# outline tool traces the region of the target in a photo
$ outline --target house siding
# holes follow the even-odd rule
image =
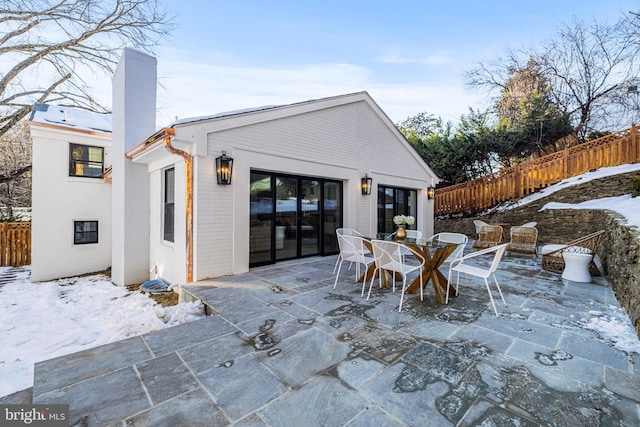
[[[235,240],[233,232],[234,218],[234,199],[233,185],[229,186],[217,186],[216,181],[214,161],[215,156],[197,157],[196,163],[197,167],[194,203],[195,207],[194,242],[194,257],[197,261],[194,267],[194,276],[197,280],[229,274],[233,271],[233,260],[230,254],[234,253]]]
[[[102,179],[74,177],[69,176],[69,143],[105,147],[105,165],[109,165],[111,157],[111,136],[100,136],[35,126],[31,126],[31,134],[33,143],[32,206],[32,251],[31,280],[36,281],[49,280],[103,270],[111,266],[111,186]],[[74,220],[98,221],[98,243],[74,245]]]
[[[172,284],[186,283],[187,279],[186,260],[186,219],[185,215],[186,199],[186,171],[184,160],[177,161],[178,156],[171,156],[168,160],[176,161],[174,164],[170,162],[152,165],[149,178],[151,191],[149,195],[150,199],[150,244],[149,277],[153,278],[156,274]],[[174,242],[164,241],[163,233],[164,189],[163,180],[164,170],[170,167],[175,167]]]
[[[324,177],[342,181],[344,196],[344,226],[355,228],[368,235],[375,235],[377,224],[377,185],[384,185],[418,189],[418,228],[428,235],[433,233],[433,216],[427,216],[429,209],[425,194],[432,177],[412,149],[375,113],[367,102],[362,101],[227,129],[218,121],[207,130],[208,124],[196,124],[187,132],[207,135],[207,157],[198,157],[197,190],[196,260],[198,260],[195,280],[247,271],[249,263],[249,199],[250,171],[254,169],[314,177]],[[216,184],[213,167],[215,157],[219,156],[223,149],[234,158],[234,173],[232,186],[220,186]],[[371,196],[361,196],[360,179],[366,173],[373,177],[374,189]],[[183,128],[178,128],[177,139],[183,134]]]

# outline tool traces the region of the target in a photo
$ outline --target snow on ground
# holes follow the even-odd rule
[[[589,312],[592,316],[585,325],[586,328],[595,331],[601,339],[611,342],[614,347],[629,354],[634,353],[640,354],[640,342],[636,333],[626,313],[622,308],[611,305],[609,307],[610,311],[607,316],[599,312]]]
[[[595,199],[578,204],[574,204],[551,202],[544,205],[541,210],[550,209],[606,209],[616,212],[625,217],[629,226],[636,226],[640,227],[640,197],[632,198],[630,194],[624,196]],[[579,176],[568,178],[541,191],[530,195],[521,199],[514,203],[507,203],[489,211],[487,213],[504,211],[520,207],[558,191],[576,185],[582,184],[592,180],[614,175],[632,172],[640,170],[640,164],[631,164],[618,166],[603,168]]]
[[[37,283],[30,283],[28,269],[24,269],[15,280],[0,287],[0,397],[33,386],[34,363],[38,362],[198,319],[204,315],[204,308],[200,302],[184,303],[168,308],[158,304],[146,294],[115,285],[106,276],[98,275]],[[0,267],[0,277],[9,270],[5,267]]]

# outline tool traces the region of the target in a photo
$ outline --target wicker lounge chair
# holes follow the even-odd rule
[[[513,226],[510,231],[510,241],[508,244],[506,249],[507,253],[516,252],[514,253],[532,254],[534,258],[537,257],[538,245],[537,246],[538,231],[535,227],[529,226]]]
[[[558,273],[562,273],[565,266],[563,255],[563,251],[583,253],[587,253],[595,256],[597,248],[601,240],[604,237],[605,229],[597,232],[587,235],[567,243],[557,248],[553,247],[551,251],[547,252],[542,248],[542,268],[546,270]],[[592,276],[600,276],[600,272],[597,266],[592,260],[589,266],[589,271]]]
[[[477,240],[473,241],[472,245],[472,249],[484,249],[495,246],[503,242],[503,231],[502,227],[498,226],[488,225],[482,225],[480,229]]]

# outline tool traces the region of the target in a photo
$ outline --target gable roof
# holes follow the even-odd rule
[[[181,119],[173,123],[170,128],[178,128],[192,126],[197,126],[206,122],[208,131],[212,132],[244,126],[324,109],[359,102],[366,102],[381,120],[398,139],[412,154],[415,159],[422,164],[423,168],[435,178],[436,175],[415,150],[405,137],[381,108],[377,104],[366,91],[352,93],[282,105],[274,105],[258,107],[219,113],[212,115]],[[165,134],[162,129],[130,149],[126,154],[128,158],[136,158],[157,148]]]
[[[243,114],[267,110],[277,108],[283,105],[269,105],[267,106],[257,107],[244,109],[225,112],[218,113],[210,116],[204,116],[188,118],[180,119],[175,121],[171,126],[172,127],[178,125],[185,124],[214,119],[228,117]]]
[[[37,103],[30,115],[28,120],[33,124],[37,124],[60,129],[63,128],[88,133],[112,133],[112,123],[111,114],[102,114],[76,108],[64,106],[60,106],[43,103]]]
[[[271,120],[271,116],[262,113],[276,112],[281,111],[288,111],[285,116],[307,111],[327,108],[332,105],[340,105],[365,100],[374,106],[378,113],[381,114],[395,129],[395,125],[391,121],[370,96],[366,91],[352,93],[322,98],[287,104],[262,106],[218,113],[212,115],[181,119],[174,122],[170,127],[187,125],[205,121],[216,121],[232,119],[243,119],[243,121],[250,117],[255,117],[255,121]]]

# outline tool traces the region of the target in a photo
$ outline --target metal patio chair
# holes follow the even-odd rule
[[[375,271],[371,280],[367,298],[369,300],[374,280],[377,272],[378,273],[379,286],[382,287],[382,275],[386,272],[390,272],[393,278],[393,286],[392,291],[395,292],[395,273],[399,273],[402,277],[403,281],[400,302],[398,312],[402,309],[404,294],[407,284],[407,275],[412,272],[419,270],[420,278],[422,283],[422,270],[425,264],[425,259],[418,253],[412,249],[396,242],[383,240],[371,240],[375,262]],[[410,264],[406,263],[406,258],[402,251],[403,248],[408,249],[415,257],[418,262],[417,264]],[[420,294],[421,302],[423,299],[423,289],[421,285],[420,290]],[[364,290],[364,282],[363,284],[363,292]]]
[[[496,316],[499,317],[487,278],[492,275],[500,296],[505,306],[507,305],[496,277],[495,273],[506,250],[507,244],[502,244],[485,249],[473,252],[454,261],[451,266],[449,273],[445,303],[448,303],[449,289],[451,285],[452,274],[455,270],[457,274],[456,285],[456,294],[459,286],[459,279],[460,273],[477,277],[483,278]],[[484,255],[489,255],[493,253],[493,260],[488,268],[476,263],[468,261]]]
[[[338,267],[333,289],[335,289],[337,284],[342,264],[345,260],[351,263],[356,263],[356,282],[360,273],[360,265],[364,264],[366,268],[375,261],[370,252],[365,246],[363,238],[358,236],[344,235],[338,235],[339,243],[341,240],[340,249],[340,253]],[[366,282],[366,278],[363,277],[363,287]]]

